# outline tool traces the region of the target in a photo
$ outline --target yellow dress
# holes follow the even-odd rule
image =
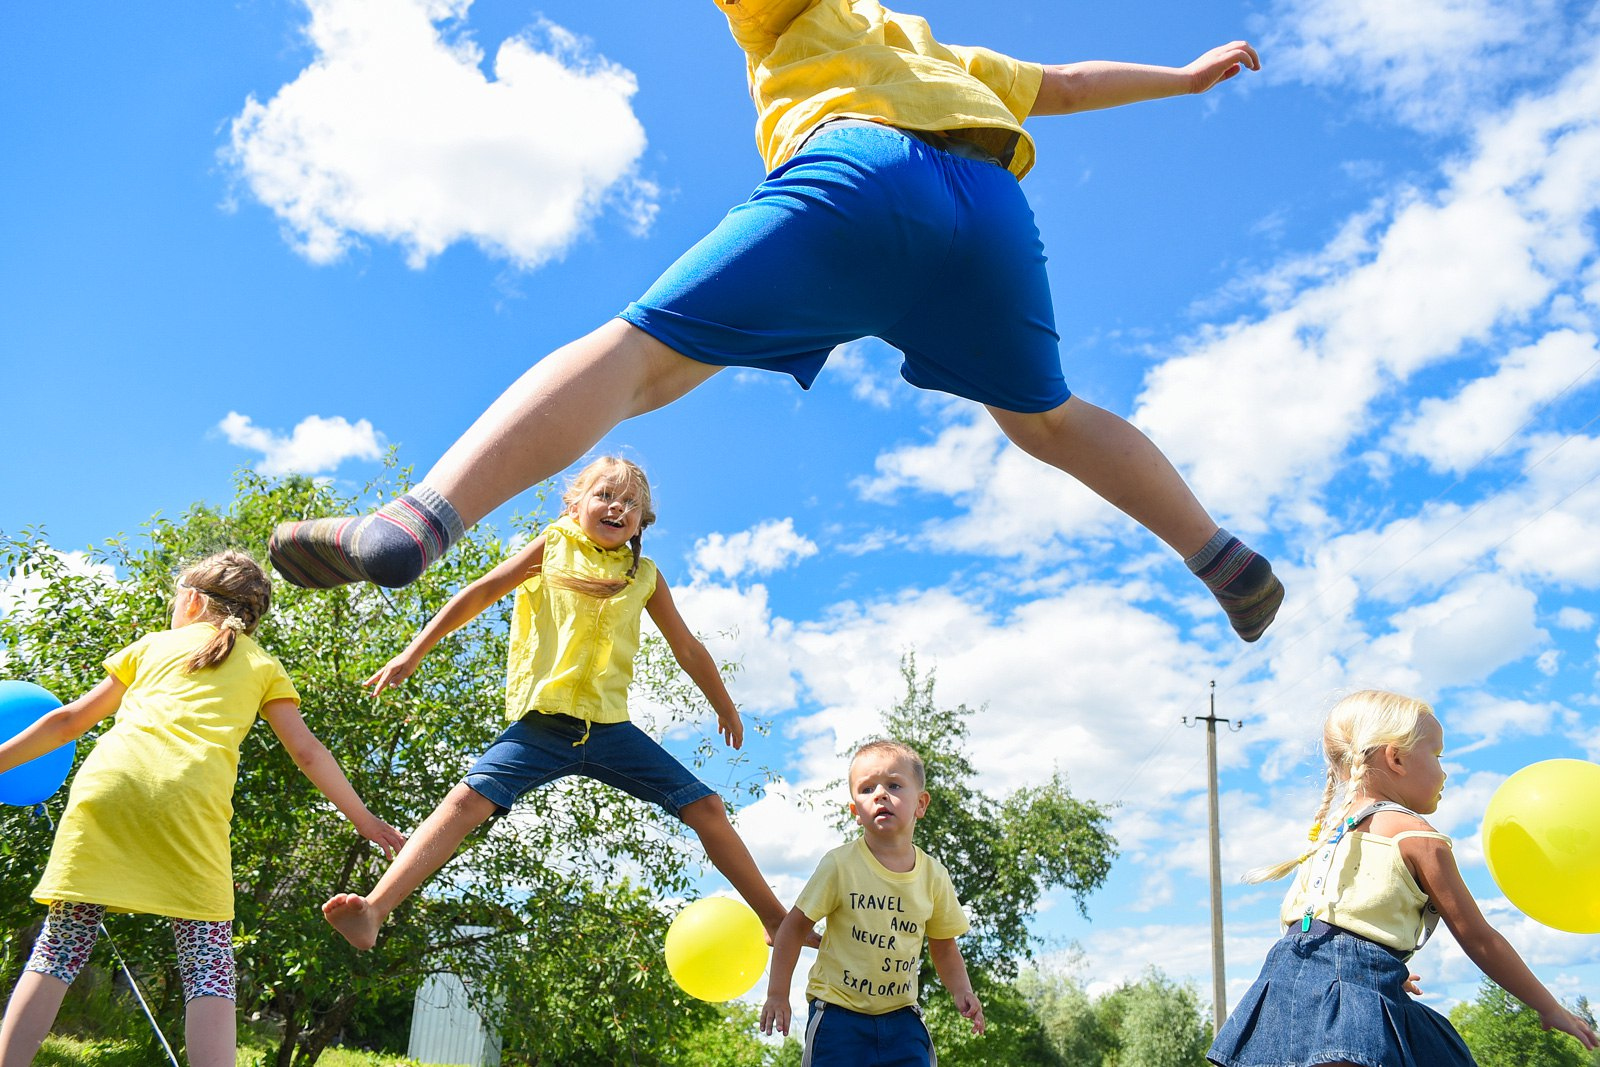
[[[262,707],[273,700],[300,700],[284,668],[249,637],[241,634],[224,664],[188,674],[183,663],[216,632],[211,623],[197,622],[177,629],[152,633],[108,658],[103,666],[128,687],[111,728],[100,736],[75,776],[44,874],[33,895],[38,902],[66,901],[102,904],[112,911],[144,913],[207,921],[232,920],[234,907],[229,835],[240,745]]]

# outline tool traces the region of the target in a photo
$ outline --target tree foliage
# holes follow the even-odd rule
[[[1449,1017],[1481,1067],[1586,1067],[1596,1061],[1571,1037],[1561,1032],[1543,1030],[1537,1014],[1488,978],[1481,981],[1478,995],[1473,1001],[1456,1005]],[[1579,1006],[1579,1014],[1588,1015],[1587,1003]]]
[[[374,950],[356,954],[324,924],[318,907],[332,892],[370,889],[384,861],[304,779],[267,728],[252,729],[241,752],[232,840],[241,1013],[273,1016],[284,1029],[276,1067],[304,1067],[379,1004],[407,1001],[429,970],[450,966],[500,1014],[507,1063],[656,1063],[682,1030],[721,1024],[717,1010],[684,997],[666,976],[660,949],[667,919],[655,902],[688,890],[700,853],[685,846],[680,825],[657,809],[608,788],[545,788],[529,795],[513,814],[482,829],[436,878],[395,912]],[[390,658],[453,593],[504,557],[510,548],[480,526],[415,584],[392,592],[359,585],[312,593],[277,582],[274,609],[256,636],[283,663],[302,694],[307,721],[338,758],[359,793],[376,813],[403,830],[417,825],[502,727],[507,601],[442,641],[401,689],[374,703],[358,683]],[[89,553],[89,569],[54,552],[41,529],[0,535],[0,563],[13,599],[0,624],[5,676],[35,681],[68,700],[103,678],[102,659],[143,634],[166,626],[173,576],[185,563],[222,547],[244,548],[264,561],[266,540],[277,520],[364,510],[403,487],[404,472],[392,470],[354,500],[303,478],[272,480],[242,472],[228,507],[197,505],[175,521],[156,516],[139,539],[115,538]],[[27,898],[50,846],[50,828],[24,810],[0,809],[0,931],[5,935],[5,981],[13,982],[40,909]],[[153,919],[114,915],[107,925],[149,987],[168,1034],[180,1034],[181,996],[168,927]],[[669,718],[696,719],[704,712],[686,692],[668,685],[650,696]],[[519,537],[536,528],[531,519],[517,523]],[[79,743],[79,760],[92,747],[92,735]],[[47,807],[59,815],[65,789]],[[641,685],[667,675],[646,670]]]
[[[1123,984],[1093,1001],[1072,975],[1029,970],[1020,976],[1015,986],[1035,1014],[1044,1032],[1055,1063],[1080,1067],[1206,1067],[1205,1054],[1212,1038],[1211,1027],[1200,1011],[1194,987],[1174,982],[1152,967],[1138,980]]]

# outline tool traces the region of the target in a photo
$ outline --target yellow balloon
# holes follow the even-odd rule
[[[754,911],[742,902],[724,897],[711,897],[694,902],[679,912],[670,926],[664,943],[667,969],[679,986],[689,995],[708,1002],[722,1002],[741,996],[752,988],[766,966],[768,951],[762,926]]]
[[[1511,903],[1533,919],[1556,929],[1578,933],[1600,933],[1600,764],[1574,759],[1558,759],[1535,763],[1513,774],[1495,791],[1486,810],[1483,825],[1484,851],[1493,879]]]

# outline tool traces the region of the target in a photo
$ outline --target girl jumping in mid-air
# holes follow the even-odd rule
[[[1427,703],[1393,693],[1373,690],[1354,693],[1335,704],[1325,723],[1326,788],[1312,828],[1313,847],[1299,858],[1248,874],[1247,881],[1265,881],[1296,873],[1280,913],[1286,932],[1269,953],[1257,980],[1227,1019],[1207,1057],[1223,1067],[1462,1067],[1475,1061],[1445,1017],[1410,998],[1408,959],[1427,939],[1440,916],[1468,957],[1497,983],[1538,1013],[1542,1026],[1572,1034],[1588,1049],[1598,1045],[1590,1026],[1557,1003],[1502,935],[1487,923],[1460,876],[1447,836],[1434,832],[1423,816],[1436,811],[1446,775],[1441,766],[1443,731]],[[1341,788],[1344,794],[1335,830],[1323,834],[1323,822]]]
[[[728,820],[722,798],[628,719],[627,694],[640,641],[641,614],[647,610],[681,666],[715,709],[721,735],[734,749],[742,745],[743,725],[711,655],[684,622],[653,562],[641,554],[641,534],[656,518],[644,472],[630,461],[606,456],[584,467],[564,494],[565,514],[525,548],[456,594],[398,655],[367,680],[375,695],[406,680],[437,642],[516,589],[508,657],[506,715],[511,723],[418,829],[369,895],[338,894],[323,906],[327,920],[358,949],[371,948],[384,921],[398,905],[446,862],[472,830],[540,785],[574,773],[597,779],[665,808],[696,831],[710,859],[759,916],[770,936],[787,914]]]
[[[574,462],[620,421],[671,403],[726,366],[761,367],[790,374],[808,388],[835,346],[866,336],[878,336],[904,353],[902,375],[912,384],[981,402],[1016,446],[1078,479],[1173,548],[1219,600],[1240,638],[1254,642],[1274,619],[1284,593],[1267,560],[1217,526],[1158,447],[1125,420],[1073,396],[1063,378],[1041,238],[1018,182],[1034,163],[1034,144],[1021,125],[1027,117],[1079,112],[1206,90],[1260,63],[1253,48],[1242,40],[1213,49],[1181,68],[1100,61],[1041,67],[979,48],[942,45],[921,18],[894,13],[873,0],[718,0],[746,60],[767,179],[620,316],[536,363],[451,447],[415,490],[369,516],[280,524],[270,546],[273,564],[294,584],[321,588],[361,580],[397,587],[412,580],[470,526],[509,498]]]
[[[85,964],[107,910],[172,916],[186,1006],[187,1053],[193,1067],[233,1067],[236,1057],[235,972],[232,944],[233,890],[229,844],[232,798],[242,740],[258,715],[266,720],[305,775],[370,840],[392,857],[405,838],[364,806],[330,753],[307,728],[299,712],[300,698],[282,666],[250,637],[270,607],[271,581],[253,558],[225,551],[186,568],[178,579],[169,629],[150,634],[105,660],[108,677],[80,699],[48,713],[0,747],[0,772],[22,764],[82,735],[113,713],[117,721],[96,742],[74,779],[43,877],[32,895],[50,910],[0,1025],[0,1067],[20,1067],[33,1061],[75,976]]]

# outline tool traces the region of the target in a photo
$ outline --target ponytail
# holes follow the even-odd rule
[[[216,625],[216,633],[185,662],[184,672],[191,673],[223,664],[232,652],[240,634],[252,634],[270,609],[271,599],[271,581],[256,561],[245,553],[230,550],[214,554],[186,568],[177,581],[179,586],[196,592],[202,597],[204,605],[199,619]]]

